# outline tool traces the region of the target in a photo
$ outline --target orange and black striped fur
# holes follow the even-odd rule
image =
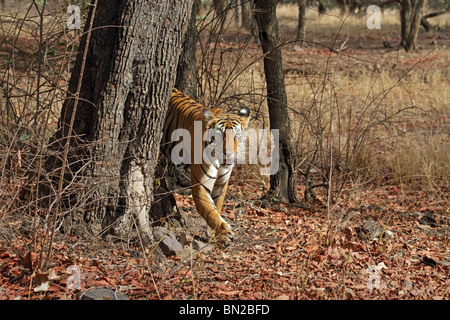
[[[198,212],[204,218],[218,240],[223,243],[229,241],[233,233],[229,225],[220,215],[232,169],[240,148],[244,148],[245,132],[249,118],[250,111],[246,106],[237,113],[226,113],[216,107],[209,109],[198,103],[176,89],[173,89],[165,122],[162,145],[167,144],[166,153],[177,143],[171,140],[174,129],[188,129],[191,139],[191,160],[190,165],[191,173],[192,195]],[[203,150],[212,143],[222,143],[222,153],[216,151],[213,157],[213,161],[205,161],[202,156],[201,163],[194,161],[194,151],[198,152],[199,146],[195,147],[195,142],[194,132],[200,133],[194,130],[194,121],[201,121],[201,130],[202,136],[209,128],[214,135],[211,141],[202,141],[200,149],[203,155]]]

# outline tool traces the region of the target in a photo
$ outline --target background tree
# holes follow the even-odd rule
[[[406,51],[415,51],[417,47],[416,41],[419,29],[423,14],[427,4],[426,0],[398,0],[400,7],[401,29],[401,39],[400,46],[404,47]]]
[[[299,14],[297,31],[297,35],[296,39],[299,43],[301,47],[302,46],[305,39],[305,33],[306,35],[305,26],[305,22],[306,4],[306,0],[297,0],[298,2],[299,10]]]
[[[432,12],[422,16],[421,20],[421,24],[425,29],[428,32],[434,27],[429,23],[427,19],[430,18],[436,17],[447,13],[450,12],[450,1],[447,1],[445,8],[439,8],[439,10]]]
[[[360,4],[360,0],[337,0],[337,3],[340,9],[340,14],[343,15],[347,15],[350,13],[354,13],[356,9],[359,5]]]
[[[241,21],[242,27],[243,27],[250,31],[255,42],[259,42],[256,23],[254,15],[254,4],[253,0],[240,0],[241,16]]]
[[[320,17],[321,15],[326,13],[326,7],[324,3],[324,0],[318,0],[318,13]]]
[[[241,14],[241,23],[243,27],[248,29],[251,30],[254,22],[251,11],[252,1],[244,0],[240,0]]]
[[[282,66],[282,55],[280,46],[278,26],[276,15],[276,10],[277,0],[255,0],[255,13],[259,31],[259,36],[264,56],[264,69],[267,86],[267,101],[269,113],[270,129],[279,129],[279,148],[280,152],[278,172],[270,177],[270,186],[269,195],[277,198],[281,198],[293,202],[297,202],[296,187],[296,156],[287,106],[287,99]]]
[[[119,235],[127,235],[136,221],[144,240],[152,240],[152,234],[149,225],[149,216],[151,208],[155,167],[157,162],[162,128],[171,91],[175,82],[176,68],[192,6],[192,0],[175,1],[99,0],[97,6],[92,6],[87,21],[94,15],[91,33],[86,26],[69,85],[69,96],[63,106],[59,122],[59,130],[55,138],[62,143],[62,148],[82,146],[83,154],[73,152],[68,159],[63,159],[61,174],[66,172],[70,175],[82,167],[87,155],[93,160],[88,164],[83,175],[94,200],[86,210],[85,220],[89,221],[93,230],[99,232],[113,231]],[[64,163],[70,163],[68,170],[64,172]],[[72,135],[77,135],[81,140],[75,140]],[[93,148],[88,144],[94,142]]]
[[[222,33],[224,29],[228,11],[227,8],[228,4],[227,2],[229,1],[219,0],[213,0],[213,7],[216,15],[214,19],[218,19],[219,23],[218,24],[218,28],[217,32],[220,36]]]

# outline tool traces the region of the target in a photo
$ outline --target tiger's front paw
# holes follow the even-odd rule
[[[230,227],[228,223],[224,222],[222,222],[219,226],[216,233],[217,237],[216,237],[219,244],[219,245],[223,246],[227,246],[233,238],[234,234]]]

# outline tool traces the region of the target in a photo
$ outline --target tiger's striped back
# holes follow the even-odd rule
[[[173,89],[165,122],[162,143],[165,151],[168,155],[177,141],[172,141],[172,133],[178,129],[184,129],[189,132],[191,141],[200,141],[193,135],[201,133],[202,137],[200,150],[202,154],[205,149],[219,144],[219,149],[225,152],[215,151],[211,162],[202,158],[201,162],[194,162],[193,156],[199,146],[191,142],[191,160],[190,164],[191,174],[192,194],[198,212],[206,221],[220,242],[227,242],[233,234],[230,227],[220,215],[232,169],[240,148],[243,148],[245,140],[245,132],[249,118],[250,110],[244,106],[237,114],[224,112],[219,108],[208,109],[187,96],[176,89]],[[203,141],[203,136],[207,130],[214,134],[210,141]],[[201,132],[195,130],[195,121],[201,122]]]

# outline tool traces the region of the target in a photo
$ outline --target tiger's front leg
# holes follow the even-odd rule
[[[215,185],[212,192],[212,197],[220,217],[221,213],[227,190],[228,182],[227,180],[224,185]],[[228,224],[224,221],[225,223],[228,227],[228,232],[225,236],[224,242],[230,241],[234,234]]]
[[[220,212],[213,199],[211,195],[209,190],[203,185],[199,183],[195,183],[192,188],[192,192],[195,204],[198,212],[204,218],[208,225],[213,231],[215,235],[218,239],[220,243],[225,243],[229,241],[233,234],[231,228],[227,222],[220,216]],[[217,202],[221,208],[225,194],[224,194],[219,197],[221,200]]]

